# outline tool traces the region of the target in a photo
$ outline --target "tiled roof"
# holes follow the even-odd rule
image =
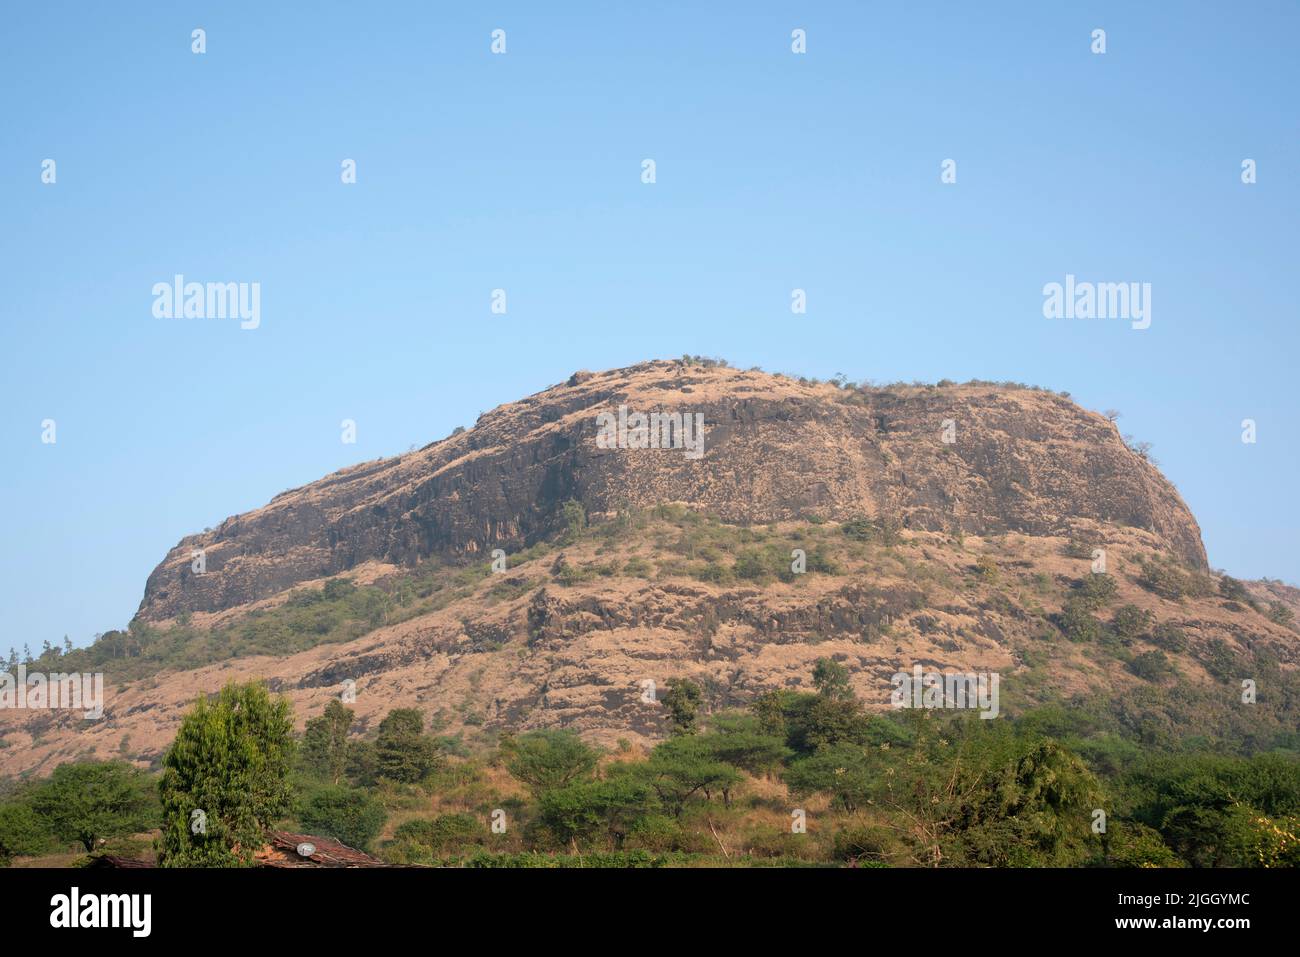
[[[254,857],[261,866],[281,868],[306,867],[384,867],[390,866],[367,854],[328,838],[281,831],[267,831],[267,845]],[[305,855],[300,851],[309,851]]]

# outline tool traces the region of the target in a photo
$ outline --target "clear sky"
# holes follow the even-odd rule
[[[0,13],[0,450],[0,648],[89,637],[130,620],[151,569],[180,538],[338,468],[440,438],[488,409],[559,382],[571,373],[693,353],[819,378],[1019,380],[1069,392],[1087,408],[1122,410],[1121,429],[1145,441],[1199,518],[1212,564],[1238,575],[1300,581],[1296,495],[1297,223],[1300,211],[1300,3],[432,3],[50,2],[5,4]],[[1044,319],[1042,287],[1071,273],[1083,280],[1152,283],[1152,323]],[[261,327],[243,331],[235,320],[155,318],[151,288],[179,273],[194,281],[261,283]],[[791,314],[791,289],[807,289],[808,314]],[[357,421],[357,444],[340,442],[342,419]],[[488,309],[495,288],[507,290],[506,315]],[[793,29],[806,29],[807,54],[791,53]],[[1258,442],[1241,442],[1242,419],[1257,421]],[[940,183],[943,160],[957,161],[957,183]],[[356,160],[357,183],[341,183],[342,160]],[[42,444],[42,419],[55,419],[57,443]],[[193,29],[206,29],[207,53],[191,52]],[[1257,184],[1240,181],[1245,158],[1257,161]],[[506,31],[506,54],[490,52],[492,30]],[[1091,53],[1093,29],[1106,30],[1106,54]],[[56,160],[56,183],[42,184],[43,160]],[[656,160],[656,183],[640,181],[645,158]]]

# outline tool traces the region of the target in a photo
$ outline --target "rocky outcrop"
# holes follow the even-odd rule
[[[473,428],[405,455],[358,465],[275,497],[267,506],[180,541],[149,577],[139,613],[144,620],[167,620],[183,612],[220,611],[270,597],[296,584],[346,572],[367,561],[409,566],[428,556],[463,559],[524,547],[562,527],[562,503],[576,498],[591,515],[677,502],[733,523],[761,523],[805,517],[886,519],[907,528],[989,534],[1014,531],[1035,535],[1066,534],[1079,519],[1146,530],[1187,563],[1206,565],[1198,526],[1174,488],[1152,465],[1126,447],[1112,423],[1052,392],[982,385],[847,389],[758,372],[658,361],[604,373],[576,372],[566,383],[484,414]],[[679,449],[600,448],[596,416],[622,406],[630,412],[702,414],[705,425],[704,455],[694,459]],[[194,553],[202,550],[204,572],[193,571]]]

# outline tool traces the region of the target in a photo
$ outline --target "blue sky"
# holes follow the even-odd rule
[[[338,468],[435,440],[490,408],[561,381],[571,373],[691,352],[803,375],[860,379],[1012,379],[1068,391],[1087,408],[1120,408],[1122,430],[1147,441],[1200,520],[1212,564],[1238,575],[1300,581],[1296,496],[1296,224],[1300,211],[1299,8],[1296,4],[874,3],[439,4],[85,3],[7,4],[0,17],[0,253],[6,294],[0,310],[0,613],[0,648],[89,637],[130,620],[151,569],[180,538]],[[1041,287],[1065,277],[1152,283],[1152,325],[1043,318]],[[179,273],[198,281],[260,282],[262,324],[154,318],[151,287]],[[791,289],[807,289],[808,314],[790,314]],[[489,313],[492,289],[507,290],[507,315]],[[343,418],[358,422],[357,444],[339,442]],[[940,163],[957,160],[958,183],[940,184]],[[1090,53],[1091,30],[1107,30],[1106,55]],[[1242,418],[1258,422],[1258,443],[1240,442]],[[1258,183],[1241,184],[1242,159],[1257,160]],[[792,29],[807,30],[807,54],[790,52]],[[357,184],[339,182],[343,159],[357,161]],[[506,30],[507,54],[490,53],[490,32]],[[207,30],[207,53],[191,53],[191,30]],[[57,444],[41,444],[44,418],[57,421]],[[657,183],[641,183],[642,159],[657,161]],[[57,161],[57,183],[40,182],[45,158]]]

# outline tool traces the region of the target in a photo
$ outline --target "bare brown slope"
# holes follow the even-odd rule
[[[658,361],[598,374],[576,373],[568,382],[486,413],[472,429],[406,455],[358,465],[278,496],[262,509],[227,519],[215,530],[185,538],[150,575],[139,613],[144,620],[165,620],[187,611],[218,611],[263,599],[301,582],[339,574],[370,560],[406,566],[428,556],[482,555],[494,548],[516,549],[557,529],[562,502],[575,497],[593,514],[674,501],[736,523],[760,523],[814,515],[824,518],[890,517],[913,529],[1060,534],[1077,518],[1147,530],[1188,563],[1206,565],[1198,525],[1175,490],[1151,465],[1125,447],[1112,423],[1051,392],[977,385],[856,391],[759,372]],[[704,458],[692,461],[677,451],[598,450],[595,415],[622,405],[634,411],[703,413],[707,432]],[[190,572],[195,549],[205,552],[206,574]],[[940,441],[946,418],[956,426],[956,442]]]
[[[441,734],[463,734],[472,746],[489,745],[500,732],[563,726],[608,746],[623,738],[648,745],[669,729],[667,710],[645,696],[647,681],[662,689],[671,677],[692,677],[706,690],[706,710],[747,705],[765,690],[808,689],[815,660],[830,656],[848,667],[856,694],[873,712],[889,709],[890,675],[918,663],[942,671],[998,672],[1006,709],[1049,697],[1100,694],[1110,701],[1150,709],[1158,718],[1173,696],[1200,688],[1243,721],[1271,708],[1285,708],[1287,692],[1276,669],[1292,672],[1300,663],[1296,632],[1255,609],[1211,594],[1166,600],[1136,583],[1146,561],[1160,551],[1152,533],[1131,529],[1089,528],[1105,546],[1117,591],[1100,618],[1129,603],[1152,614],[1152,631],[1119,652],[1107,644],[1065,640],[1050,623],[1091,567],[1090,559],[1069,557],[1065,539],[1016,535],[958,540],[939,532],[904,532],[894,547],[854,541],[833,524],[785,523],[771,530],[720,529],[721,565],[752,541],[787,554],[792,541],[830,554],[839,569],[796,576],[792,582],[702,581],[690,574],[700,561],[685,556],[700,526],[648,518],[618,530],[619,522],[590,530],[579,541],[513,564],[506,574],[482,576],[469,595],[435,611],[380,628],[344,644],[325,644],[281,657],[245,656],[123,683],[108,667],[104,717],[94,722],[71,710],[0,710],[0,775],[47,772],[68,759],[123,756],[144,766],[157,763],[196,697],[213,694],[229,681],[262,680],[291,700],[299,729],[354,681],[356,731],[372,732],[390,708],[416,707]],[[1135,676],[1125,660],[1164,648],[1181,684]],[[1154,643],[1155,622],[1174,627],[1186,637],[1182,651]],[[1240,680],[1258,678],[1262,704],[1242,706]],[[565,585],[562,567],[590,572]]]

